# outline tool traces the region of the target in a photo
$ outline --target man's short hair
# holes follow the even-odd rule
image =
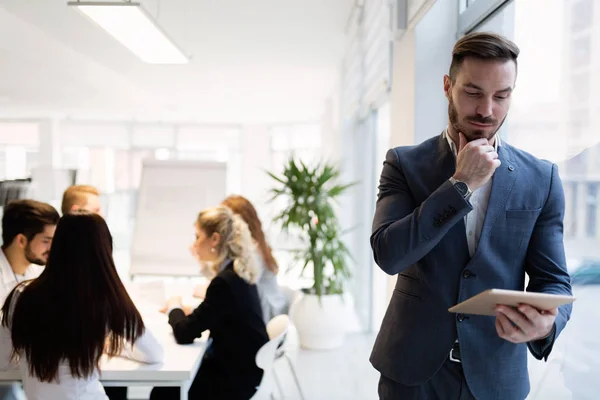
[[[99,196],[100,194],[98,190],[94,187],[89,185],[72,185],[64,192],[62,201],[61,210],[63,215],[68,213],[72,211],[72,207],[75,205],[82,207],[87,204],[87,196],[92,195]]]
[[[17,200],[9,203],[4,209],[2,220],[2,232],[3,248],[11,245],[13,241],[18,234],[22,234],[30,241],[38,234],[43,232],[47,225],[56,225],[60,219],[60,215],[54,207],[49,204],[40,202],[33,200]]]
[[[459,39],[455,44],[452,53],[452,60],[449,71],[449,76],[452,82],[454,82],[460,67],[465,59],[470,57],[482,60],[513,61],[517,66],[517,59],[520,51],[516,44],[504,37],[495,33],[483,32],[475,32],[466,35]]]

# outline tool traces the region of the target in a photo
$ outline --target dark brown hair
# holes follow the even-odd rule
[[[107,338],[111,341],[106,352],[111,356],[119,355],[126,341],[133,343],[141,336],[145,328],[141,316],[131,300],[117,273],[112,256],[112,237],[103,218],[93,213],[78,211],[63,216],[57,226],[48,261],[43,273],[37,279],[18,286],[11,292],[2,309],[2,325],[10,328],[13,345],[13,358],[17,356],[24,357],[29,365],[29,373],[45,383],[57,380],[59,365],[67,363],[74,377],[87,378],[97,369]],[[14,296],[15,304],[11,305]]]
[[[517,59],[520,51],[516,44],[504,37],[495,33],[483,32],[474,32],[464,36],[455,43],[452,53],[452,60],[449,71],[449,78],[454,82],[459,69],[464,60],[469,57],[485,60],[490,60],[507,61],[511,60],[515,62],[515,67],[517,64]]]
[[[61,217],[53,206],[48,204],[32,200],[17,200],[9,203],[5,208],[2,218],[2,241],[3,239],[2,249],[11,245],[17,235],[22,234],[30,241],[38,234],[43,232],[47,225],[56,225]]]
[[[233,213],[237,214],[245,221],[248,226],[253,239],[256,243],[266,266],[269,270],[276,274],[278,271],[278,265],[274,257],[273,257],[271,248],[266,241],[260,220],[254,207],[248,199],[238,195],[233,195],[226,198],[221,204],[232,210]]]
[[[99,191],[95,187],[88,185],[72,185],[64,192],[62,200],[61,209],[63,215],[68,213],[72,211],[73,205],[84,206],[87,202],[87,195],[90,194],[96,196],[100,195]]]

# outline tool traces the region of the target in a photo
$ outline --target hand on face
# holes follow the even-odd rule
[[[485,184],[492,176],[501,163],[493,145],[486,139],[478,139],[468,142],[463,133],[459,131],[459,143],[454,178],[467,184],[470,190],[474,191]]]
[[[524,343],[544,338],[548,336],[552,331],[555,320],[559,310],[556,308],[546,311],[540,311],[528,305],[522,304],[516,309],[511,307],[500,305],[496,308],[496,329],[499,336],[504,339],[513,343]]]

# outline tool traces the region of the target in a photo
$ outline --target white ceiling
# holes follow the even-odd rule
[[[135,118],[143,120],[175,120],[216,123],[254,123],[317,120],[322,113],[325,99],[333,90],[345,44],[344,30],[353,0],[147,0],[142,3],[174,41],[193,57],[189,65],[158,66],[143,63],[106,33],[66,4],[67,0],[0,0],[0,114],[7,116],[53,113],[66,116],[104,118]]]

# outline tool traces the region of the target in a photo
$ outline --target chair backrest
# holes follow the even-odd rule
[[[263,370],[263,377],[256,393],[251,400],[264,399],[268,399],[271,393],[273,387],[272,380],[272,367],[276,357],[277,350],[285,338],[289,328],[289,318],[285,315],[280,315],[273,318],[267,325],[267,330],[270,340],[261,347],[258,351],[255,358],[256,365]]]
[[[266,328],[268,336],[270,340],[274,339],[281,335],[283,332],[288,330],[290,323],[288,315],[283,314],[275,317],[270,320],[267,324]]]

